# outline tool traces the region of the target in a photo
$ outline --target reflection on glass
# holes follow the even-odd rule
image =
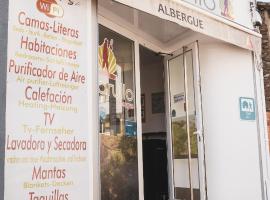
[[[99,46],[98,53],[99,75],[99,109],[100,129],[101,145],[100,149],[101,187],[101,200],[138,200],[138,180],[137,147],[137,126],[135,113],[135,97],[134,74],[134,46],[133,42],[118,34],[100,25],[99,30]]]
[[[196,116],[195,101],[193,69],[192,57],[192,50],[169,61],[169,69],[171,104],[173,150],[174,174],[175,194],[175,198],[189,200],[200,200],[198,160],[198,152],[197,137],[194,133],[196,132],[196,121],[195,114]]]
[[[188,139],[187,133],[186,120],[177,120],[179,121],[175,121],[172,123],[173,141],[173,145],[174,159],[187,158],[188,156],[188,142],[187,137]]]
[[[173,139],[173,155],[175,159],[187,157],[188,153],[187,131],[186,116],[186,110],[185,105],[186,107],[185,96],[185,86],[183,58],[183,56],[180,56],[176,58],[169,61],[170,84],[171,102],[172,129]]]
[[[191,167],[192,189],[193,187],[193,200],[200,200],[200,196],[199,173],[198,151],[198,146],[197,135],[193,133],[197,132],[196,131],[196,115],[195,100],[194,79],[193,73],[194,69],[193,68],[193,64],[192,51],[188,51],[185,55],[186,67],[187,80],[188,102],[188,116],[189,126],[190,138],[191,158],[192,158],[190,163]]]
[[[190,184],[189,173],[189,162],[188,158],[189,152],[187,126],[186,100],[185,81],[184,56],[183,58],[183,54],[169,61],[169,71],[170,87],[171,105],[172,127],[173,151],[174,179],[175,191],[175,198],[182,199],[191,200]]]

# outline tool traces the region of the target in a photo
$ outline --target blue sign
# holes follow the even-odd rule
[[[240,116],[241,120],[243,120],[254,121],[256,118],[255,106],[255,102],[253,98],[241,97],[239,98],[240,112]]]
[[[100,107],[99,110],[99,115],[101,120],[105,120],[106,116],[106,109],[104,107]]]
[[[126,121],[125,124],[125,128],[126,136],[136,136],[137,134],[137,123],[135,122],[130,121]]]

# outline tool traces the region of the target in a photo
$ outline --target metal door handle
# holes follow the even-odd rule
[[[198,136],[198,141],[201,142],[202,136],[202,131],[198,130],[198,131],[193,132],[193,134]]]
[[[202,135],[202,131],[199,130],[192,133],[195,135],[203,136]]]

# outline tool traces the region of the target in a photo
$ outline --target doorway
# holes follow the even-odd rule
[[[204,149],[202,131],[201,108],[200,98],[199,75],[198,61],[195,43],[173,54],[164,57],[146,48],[140,46],[140,67],[141,111],[141,118],[143,141],[143,162],[144,200],[163,200],[167,199],[188,200],[196,200],[205,199],[204,154]]]
[[[141,199],[158,200],[170,199],[185,200],[205,200],[205,191],[204,154],[201,119],[200,92],[198,81],[198,51],[193,47],[196,42],[188,47],[181,49],[182,43],[177,52],[166,56],[155,52],[163,51],[147,45],[139,40],[137,36],[124,29],[104,21],[99,27],[99,89],[100,143],[101,191],[102,199],[110,199],[114,200],[129,199],[137,200]]]
[[[140,67],[141,109],[143,149],[143,169],[144,191],[144,200],[168,200],[168,175],[167,152],[167,139],[165,106],[164,69],[163,57],[156,53],[140,45]]]

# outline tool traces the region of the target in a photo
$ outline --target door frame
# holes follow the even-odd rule
[[[142,132],[141,110],[137,108],[141,108],[141,96],[140,69],[140,55],[139,48],[141,44],[144,44],[143,41],[138,39],[135,34],[122,27],[107,19],[100,15],[98,15],[98,24],[102,25],[115,32],[125,37],[134,42],[134,75],[135,96],[136,112],[135,112],[137,123],[137,151],[138,157],[137,155],[138,163],[138,174],[139,200],[144,200],[144,189],[143,168],[143,153]]]
[[[120,34],[134,42],[134,64],[135,80],[134,82],[135,86],[136,98],[137,140],[138,166],[139,197],[139,200],[144,200],[144,190],[143,167],[143,154],[142,135],[142,131],[141,110],[137,108],[141,108],[141,99],[140,66],[140,53],[139,51],[140,45],[150,49],[155,52],[163,52],[158,47],[152,44],[146,39],[139,37],[134,33],[117,24],[103,16],[98,13],[98,23]],[[196,126],[201,127],[201,135],[203,136],[202,110],[201,101],[200,74],[199,59],[199,55],[198,40],[185,46],[185,48],[181,47],[173,53],[173,56],[178,56],[185,51],[189,49],[195,50],[193,56],[194,81],[195,79],[194,86],[197,85],[195,91],[196,105],[196,109],[200,118],[197,120],[201,122]],[[170,120],[167,121],[167,135],[170,138],[167,138],[168,160],[168,172],[169,194],[170,200],[173,200],[173,194],[174,194],[172,186],[172,164],[171,155],[172,149],[170,144],[171,140],[170,134]],[[202,156],[198,156],[203,159],[199,161],[200,171],[200,188],[201,200],[207,200],[207,190],[206,183],[204,151]],[[170,56],[164,58],[164,77],[165,81],[164,85],[165,93],[165,100],[166,114],[167,120],[168,118],[168,109],[170,104],[168,93],[168,78],[167,74],[168,58],[173,58]],[[200,149],[204,149],[204,139],[202,139],[203,143],[202,147]]]
[[[169,195],[171,200],[174,200],[175,193],[174,188],[174,181],[173,152],[172,143],[173,145],[173,140],[171,132],[171,113],[170,111],[171,103],[169,79],[169,72],[168,74],[169,66],[169,62],[170,60],[182,55],[184,56],[186,52],[192,51],[193,63],[194,90],[195,101],[196,117],[196,125],[197,131],[193,134],[197,134],[198,148],[198,157],[199,173],[200,195],[201,200],[208,200],[207,194],[206,175],[205,150],[204,132],[203,121],[202,107],[201,84],[200,68],[199,59],[199,45],[198,40],[180,48],[171,55],[166,56],[164,60],[165,86],[165,97],[166,95],[165,104],[166,108],[167,128],[167,141],[168,155],[167,153],[168,158],[169,190]],[[184,58],[184,64],[185,70],[186,66],[185,57]],[[185,88],[187,87],[186,78],[185,79]],[[185,72],[186,77],[186,70]]]

